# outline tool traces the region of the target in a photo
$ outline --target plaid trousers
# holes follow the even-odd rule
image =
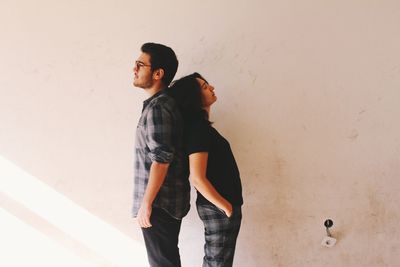
[[[240,229],[242,216],[241,210],[241,206],[233,207],[233,214],[229,219],[222,210],[213,205],[201,204],[197,204],[197,209],[200,219],[203,221],[205,233],[205,242],[204,249],[205,255],[203,259],[203,267],[230,267],[233,265],[233,261],[237,237]]]

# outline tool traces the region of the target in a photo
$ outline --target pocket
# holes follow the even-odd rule
[[[139,126],[142,127],[145,125],[145,117],[142,115],[139,119],[137,126],[138,128]]]
[[[199,215],[202,220],[216,219],[220,220],[224,219],[225,220],[230,218],[225,214],[225,212],[224,211],[213,205],[199,205],[198,203],[197,208],[197,210]]]
[[[225,212],[221,209],[215,206],[216,210],[218,211],[227,218],[229,218]]]
[[[143,149],[147,147],[146,142],[146,135],[147,135],[146,131],[145,126],[138,123],[136,130],[136,135],[135,144],[136,148]]]

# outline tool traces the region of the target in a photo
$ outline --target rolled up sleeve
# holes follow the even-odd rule
[[[147,129],[146,142],[148,147],[150,151],[148,155],[151,161],[155,161],[161,163],[171,163],[174,157],[174,149],[172,137],[173,137],[173,124],[172,115],[170,111],[165,107],[161,105],[154,105],[149,111],[147,118]]]

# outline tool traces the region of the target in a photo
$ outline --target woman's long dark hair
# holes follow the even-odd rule
[[[196,78],[199,78],[206,81],[199,73],[195,72],[195,73],[185,76],[179,79],[174,81],[170,87],[166,90],[168,95],[172,96],[181,112],[185,124],[193,122],[200,120],[204,120],[210,123],[208,119],[208,113],[204,110],[202,100],[202,89]]]

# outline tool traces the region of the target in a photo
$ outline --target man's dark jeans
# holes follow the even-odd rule
[[[162,209],[157,208],[153,208],[150,220],[152,225],[150,228],[142,228],[144,238],[149,262],[151,267],[180,267],[181,265],[178,244],[178,240],[181,224],[181,220],[178,220],[170,216],[167,212]]]

